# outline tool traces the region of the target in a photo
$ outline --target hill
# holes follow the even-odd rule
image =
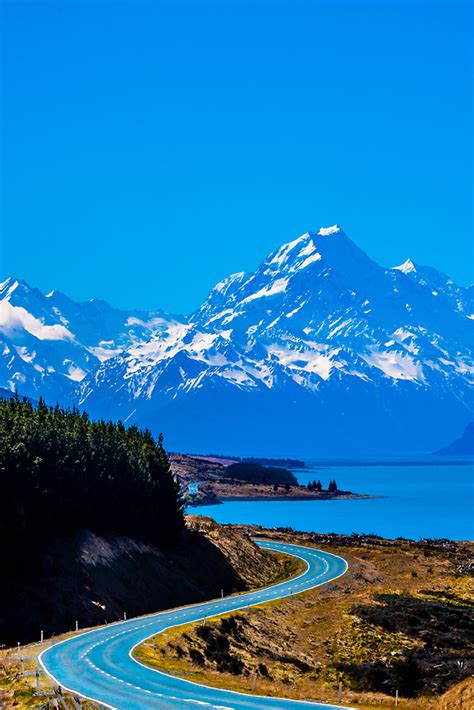
[[[285,468],[265,466],[254,462],[241,462],[232,464],[226,468],[223,475],[227,478],[256,483],[288,485],[297,485],[297,480],[294,474]]]
[[[47,636],[72,629],[77,619],[81,627],[117,620],[124,612],[135,615],[218,596],[223,589],[227,593],[265,584],[281,574],[280,562],[266,554],[240,532],[220,528],[209,519],[184,518],[178,482],[172,471],[161,438],[155,441],[149,432],[109,422],[91,421],[87,415],[74,410],[47,407],[41,399],[36,407],[28,400],[15,396],[0,400],[0,488],[2,499],[0,522],[0,546],[2,565],[2,583],[0,587],[0,644],[38,639],[42,629]]]
[[[0,541],[2,561],[2,584],[0,588],[0,638],[10,630],[22,589],[27,588],[33,579],[35,584],[52,547],[59,541],[85,530],[100,534],[111,533],[128,536],[155,545],[172,545],[178,542],[184,530],[184,519],[178,484],[173,478],[161,438],[155,441],[149,432],[104,421],[94,422],[76,410],[47,407],[41,399],[36,407],[26,398],[21,400],[16,396],[9,399],[0,399],[0,487],[2,502],[0,521]],[[26,618],[25,609],[31,606],[31,600],[21,609]]]
[[[393,708],[396,689],[401,697],[400,706],[412,710],[440,710],[470,707],[469,698],[473,691],[474,658],[471,639],[474,628],[472,617],[472,543],[451,543],[446,540],[389,540],[369,535],[323,535],[236,525],[239,530],[255,535],[314,546],[343,556],[349,563],[349,572],[334,583],[260,607],[236,612],[212,619],[206,624],[191,624],[154,637],[157,649],[144,645],[138,650],[140,660],[160,669],[180,675],[199,683],[246,692],[251,691],[254,672],[258,671],[257,694],[302,700],[315,699],[336,705],[338,701],[338,682],[342,673],[343,705],[360,708]]]
[[[74,629],[76,619],[80,628],[116,621],[126,613],[129,617],[218,597],[223,589],[226,594],[269,583],[283,573],[282,562],[264,553],[245,534],[218,526],[211,519],[189,516],[184,531],[172,545],[156,545],[139,538],[111,533],[95,533],[85,530],[66,536],[62,535],[48,543],[33,573],[8,580],[14,594],[10,595],[8,607],[2,606],[0,643],[14,644],[39,639],[42,629],[46,638]]]
[[[437,455],[448,456],[474,456],[474,422],[470,422],[466,427],[462,435],[447,446],[437,451]]]

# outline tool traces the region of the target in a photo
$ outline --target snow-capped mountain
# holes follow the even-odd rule
[[[41,394],[49,401],[68,401],[75,387],[89,372],[133,343],[148,339],[155,333],[166,328],[176,320],[160,311],[155,313],[127,312],[112,308],[104,301],[95,299],[78,304],[57,290],[46,295],[24,282],[10,277],[0,285],[0,386],[37,399]]]
[[[74,360],[75,365],[87,373],[74,388],[74,402],[96,415],[118,418],[164,432],[168,447],[178,450],[235,452],[268,455],[340,455],[434,451],[439,440],[450,440],[472,417],[474,290],[455,285],[448,277],[434,269],[406,262],[395,268],[383,268],[366,256],[337,225],[305,234],[274,251],[252,274],[236,273],[217,284],[201,307],[186,320],[162,316],[160,326],[130,333],[130,315],[123,315],[111,338],[98,331],[85,343],[89,315],[75,319],[63,308],[64,319],[48,320],[41,310],[34,313],[45,327],[56,326],[54,346],[81,342],[83,357],[99,357],[106,341],[106,359],[97,365]],[[145,325],[151,318],[134,316]],[[60,327],[75,335],[71,339]]]
[[[460,288],[439,271],[407,262],[390,270],[379,266],[355,245],[337,225],[300,236],[274,252],[251,274],[237,273],[220,282],[187,323],[180,323],[146,341],[134,344],[87,376],[78,387],[79,403],[97,414],[119,417],[165,431],[169,446],[180,449],[306,454],[429,450],[439,428],[457,431],[470,417],[473,378],[472,338],[474,306],[472,288]]]

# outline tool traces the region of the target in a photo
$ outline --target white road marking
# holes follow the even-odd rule
[[[236,710],[233,707],[215,704],[195,698],[181,698],[145,688],[131,683],[106,671],[93,663],[88,656],[95,649],[108,643],[112,640],[125,635],[134,635],[137,631],[155,625],[153,636],[163,632],[173,626],[166,626],[166,620],[186,619],[181,623],[174,626],[178,626],[204,620],[209,617],[216,616],[218,610],[224,609],[224,614],[257,605],[263,600],[268,599],[275,601],[293,594],[291,590],[303,587],[305,592],[318,586],[324,582],[313,583],[314,581],[326,575],[329,570],[329,565],[326,560],[315,552],[308,552],[308,548],[302,548],[298,546],[270,545],[262,544],[261,548],[282,550],[305,561],[308,568],[290,584],[282,582],[268,588],[265,593],[256,595],[250,592],[234,598],[228,598],[228,603],[212,601],[189,606],[172,615],[168,612],[153,613],[151,620],[137,625],[131,620],[116,623],[126,628],[118,632],[108,635],[102,639],[93,643],[79,655],[94,670],[122,684],[141,692],[161,698],[200,705],[212,708],[216,710]],[[304,549],[306,557],[310,557],[322,563],[324,571],[313,575],[306,582],[302,580],[314,569],[308,560],[301,557],[293,550],[299,550]],[[48,651],[62,644],[97,632],[97,630],[92,630],[77,637],[73,637],[42,651],[38,659],[42,667],[55,681],[59,683],[47,669],[41,657]],[[133,658],[132,654],[134,649],[149,636],[141,639],[129,650],[129,657],[135,662],[155,674],[171,678],[163,673],[150,668]],[[182,683],[197,687],[201,689],[210,687],[182,679],[176,679]],[[194,618],[186,618],[187,611],[195,608],[198,615]],[[116,710],[102,701],[89,697],[89,699]],[[315,705],[312,701],[294,701],[298,703]],[[244,694],[223,690],[228,694],[236,694],[241,698]],[[334,579],[347,571],[347,564],[344,559],[345,568],[342,573],[333,578]],[[278,594],[282,588],[287,592],[282,595]],[[81,695],[78,690],[69,691]],[[254,699],[262,696],[251,695]],[[315,704],[322,708],[324,704]],[[210,690],[217,691],[216,687]],[[66,690],[70,690],[62,684]],[[286,698],[281,702],[287,702]]]

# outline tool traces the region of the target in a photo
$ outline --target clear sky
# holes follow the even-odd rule
[[[256,1],[184,2],[90,0],[54,2],[2,0],[2,260],[0,275],[14,274],[45,290],[57,288],[76,298],[101,297],[118,306],[165,309],[186,314],[196,308],[216,282],[231,272],[252,269],[274,248],[308,230],[337,222],[374,259],[389,267],[410,258],[442,269],[463,285],[472,279],[471,247],[472,231],[472,6],[469,2],[406,0],[299,2]]]

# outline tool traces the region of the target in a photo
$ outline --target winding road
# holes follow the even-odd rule
[[[314,588],[342,576],[347,571],[347,563],[340,557],[316,549],[272,541],[256,540],[259,546],[270,551],[284,552],[304,560],[308,567],[300,576],[264,589],[132,619],[92,630],[53,645],[42,652],[39,657],[40,665],[52,679],[66,690],[117,710],[181,710],[195,707],[201,710],[300,710],[307,708],[335,708],[335,706],[309,701],[300,701],[246,694],[205,686],[149,668],[133,658],[133,649],[149,637],[172,627],[279,599]]]

